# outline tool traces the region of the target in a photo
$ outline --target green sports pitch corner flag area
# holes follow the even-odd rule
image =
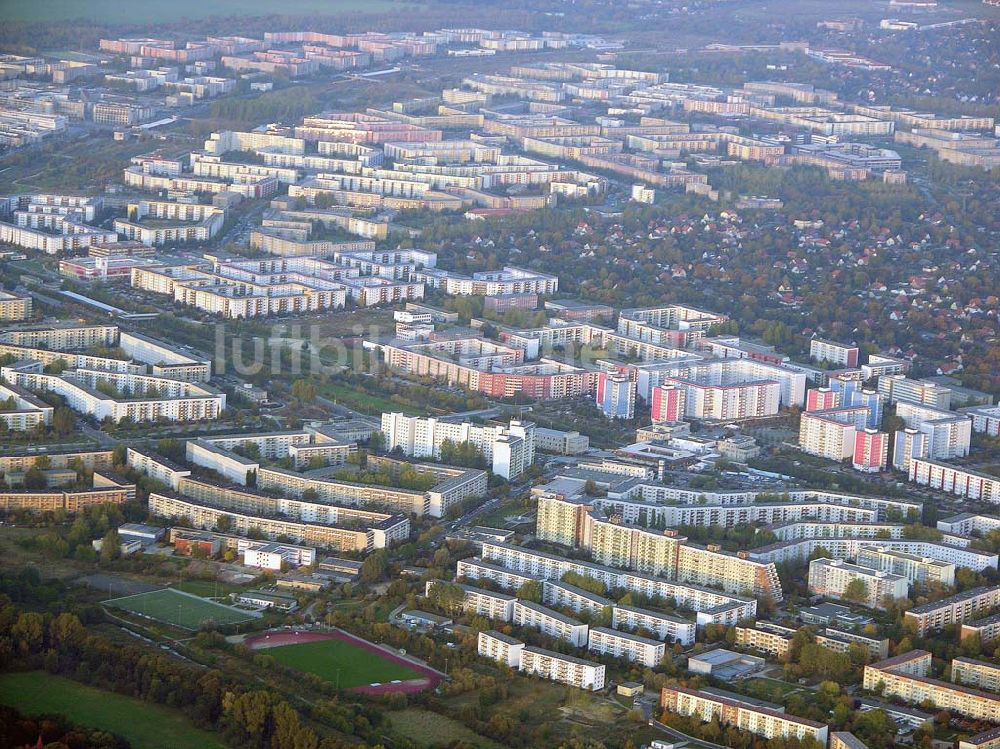
[[[184,629],[194,631],[208,623],[223,626],[251,620],[259,617],[259,613],[238,609],[171,588],[165,588],[158,590],[103,601],[104,606],[124,611]]]

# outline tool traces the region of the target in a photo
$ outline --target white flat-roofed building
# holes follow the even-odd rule
[[[535,432],[535,446],[537,450],[564,455],[572,455],[586,452],[589,448],[589,437],[574,431],[569,432],[546,428],[536,427]]]
[[[846,368],[858,366],[859,347],[851,345],[843,344],[820,338],[812,338],[810,342],[810,357],[815,360],[829,362]]]
[[[588,691],[599,691],[605,687],[605,665],[530,646],[526,646],[522,649],[519,670],[523,673],[534,675]]]
[[[876,546],[868,546],[860,548],[857,557],[857,563],[861,566],[881,570],[903,576],[912,583],[936,583],[949,587],[954,586],[955,572],[955,565],[944,561],[909,554]]]
[[[564,640],[578,647],[584,647],[587,642],[589,625],[530,601],[516,600],[513,604],[513,623],[519,626],[538,629],[544,634],[557,639]]]
[[[388,452],[398,448],[407,456],[440,458],[442,448],[446,442],[454,446],[466,443],[474,445],[489,463],[494,473],[508,479],[519,477],[533,462],[535,446],[534,424],[513,419],[508,425],[482,425],[469,422],[456,422],[430,417],[409,416],[402,413],[383,413],[381,419],[381,431],[385,437],[385,447]]]
[[[542,601],[546,605],[559,608],[569,608],[578,614],[585,611],[591,615],[599,615],[603,610],[611,608],[615,603],[611,600],[567,583],[549,580],[545,580],[542,585],[543,594]]]
[[[240,539],[237,544],[237,553],[243,555],[243,562],[245,566],[274,570],[281,570],[284,564],[294,567],[312,565],[316,558],[316,552],[314,548],[278,543],[254,541],[250,539]]]
[[[905,598],[909,590],[909,582],[902,576],[856,565],[846,563],[842,560],[834,560],[822,558],[813,560],[809,566],[808,587],[810,592],[835,599],[842,599],[853,581],[860,580],[864,585],[863,598],[857,602],[873,608],[882,608],[885,597],[896,599]]]
[[[830,742],[829,749],[870,749],[865,743],[849,732],[843,731],[839,732],[832,732],[830,735]]]
[[[896,413],[903,421],[906,427],[915,429],[927,435],[927,445],[925,453],[918,457],[925,457],[936,460],[945,460],[967,456],[970,450],[972,426],[972,420],[969,415],[904,400],[896,402]]]
[[[488,618],[495,621],[510,622],[515,614],[517,599],[513,596],[483,589],[459,583],[436,580],[428,580],[425,584],[425,595],[430,595],[435,586],[454,586],[463,593],[463,609],[467,612]]]
[[[1000,606],[1000,586],[972,588],[947,598],[913,607],[904,613],[904,622],[911,623],[919,636],[924,636],[928,631],[939,630],[949,625],[963,623]]]
[[[511,668],[519,668],[521,660],[521,654],[526,644],[514,638],[494,630],[480,632],[478,636],[477,647],[479,655],[501,663]]]
[[[961,412],[966,414],[972,418],[972,427],[973,431],[985,434],[992,437],[1000,436],[1000,406],[980,406],[969,408],[961,409]]]
[[[517,592],[525,583],[532,582],[543,583],[543,578],[533,575],[515,572],[498,566],[473,557],[464,559],[458,561],[456,569],[456,577],[471,580],[489,580],[503,590]]]
[[[648,668],[654,668],[662,663],[665,652],[665,644],[661,641],[653,640],[637,635],[601,627],[593,627],[590,631],[587,647],[590,652],[622,658],[633,663],[638,663]]]
[[[982,689],[993,692],[1000,691],[1000,666],[990,663],[965,657],[957,657],[952,659],[951,666],[951,679],[955,683]]]
[[[858,645],[866,649],[873,659],[885,659],[888,654],[888,639],[871,638],[853,632],[827,628],[815,636],[817,644],[837,652],[848,653],[852,645]]]
[[[969,737],[970,738],[958,740],[958,749],[1000,749],[1000,728],[992,728]]]
[[[127,418],[135,422],[159,421],[195,421],[216,419],[226,406],[226,395],[207,385],[132,373],[84,369],[69,370],[60,375],[9,367],[1,367],[0,376],[18,386],[34,391],[53,392],[63,397],[70,408],[101,421],[109,419],[117,423]],[[114,396],[102,391],[99,386],[110,389]]]
[[[621,630],[644,630],[652,633],[661,640],[667,641],[678,642],[685,646],[693,644],[696,636],[696,623],[670,614],[615,603],[612,614],[612,626]]]
[[[794,629],[772,624],[768,622],[757,622],[755,626],[736,626],[734,645],[770,655],[778,659],[783,659],[787,657],[790,651]]]
[[[30,295],[25,295],[15,294],[4,291],[0,291],[0,321],[22,321],[31,317],[32,311],[32,299]]]
[[[742,619],[755,617],[757,605],[754,598],[731,594],[703,586],[669,580],[654,576],[620,570],[588,562],[573,560],[547,553],[503,544],[483,543],[483,560],[521,574],[525,573],[546,579],[560,579],[569,571],[598,580],[608,589],[620,588],[639,593],[650,598],[657,597],[672,600],[676,606],[685,606],[698,612],[698,624],[720,623],[734,624]]]
[[[0,410],[0,423],[4,423],[9,431],[27,431],[37,427],[51,424],[54,407],[19,386],[11,384],[0,384],[0,402],[6,402],[5,410]]]
[[[126,462],[128,466],[164,484],[177,492],[181,478],[190,477],[191,472],[189,468],[180,465],[165,457],[142,448],[129,446],[126,449]]]
[[[828,726],[803,718],[799,718],[767,707],[763,707],[703,691],[678,686],[662,688],[660,704],[665,711],[682,715],[691,716],[703,721],[717,720],[724,726],[731,725],[742,731],[772,739],[777,738],[813,738],[821,747],[827,744]]]
[[[895,698],[910,704],[921,704],[926,702],[941,710],[976,720],[983,720],[995,723],[1000,722],[1000,696],[972,688],[930,678],[931,653],[920,650],[914,650],[874,664],[866,665],[864,669],[863,686],[865,690],[880,689],[886,697]]]
[[[970,513],[960,513],[937,521],[936,528],[945,533],[966,536],[980,535],[984,536],[1000,528],[1000,516]]]
[[[926,486],[969,499],[1000,504],[1000,477],[941,462],[927,458],[922,457],[911,459],[909,467],[909,480],[914,483]]]

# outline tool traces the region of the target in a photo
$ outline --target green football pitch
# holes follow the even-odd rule
[[[170,588],[163,589],[104,601],[105,606],[119,609],[188,630],[196,630],[209,622],[220,626],[238,623],[256,618],[256,613],[238,609],[187,593]]]
[[[348,642],[334,639],[294,644],[258,650],[259,653],[271,656],[280,664],[307,673],[314,674],[340,688],[345,689],[377,683],[388,683],[394,680],[404,681],[422,678],[420,674],[399,664],[381,658]]]

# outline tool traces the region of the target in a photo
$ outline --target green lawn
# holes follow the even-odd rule
[[[27,673],[11,673],[0,675],[0,703],[12,706],[28,714],[60,714],[77,724],[115,733],[127,739],[134,749],[223,749],[224,745],[211,733],[192,726],[181,712],[125,696],[83,685],[65,678],[39,671]]]
[[[120,609],[188,630],[196,630],[209,621],[219,625],[234,624],[255,618],[250,612],[234,608],[170,588],[163,589],[104,601],[105,606]]]
[[[264,649],[258,652],[274,657],[279,664],[307,673],[312,673],[341,688],[349,688],[376,683],[386,683],[395,680],[403,681],[420,678],[420,674],[396,663],[382,659],[348,642],[337,640],[326,640]]]
[[[390,0],[287,0],[277,5],[270,0],[217,0],[207,3],[196,0],[176,0],[167,4],[156,0],[93,0],[83,3],[78,0],[6,0],[3,4],[5,21],[69,21],[79,19],[108,23],[158,23],[219,16],[253,17],[280,13],[284,15],[338,15],[344,13],[383,12],[401,7]]]

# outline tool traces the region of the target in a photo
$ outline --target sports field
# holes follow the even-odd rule
[[[187,593],[170,588],[163,589],[104,601],[103,605],[115,608],[185,629],[193,631],[208,623],[213,623],[220,626],[232,624],[257,618],[255,612],[238,609]]]
[[[222,749],[223,745],[214,734],[200,729],[190,723],[182,712],[126,696],[84,685],[71,680],[40,671],[0,674],[0,704],[10,705],[25,713],[33,715],[60,714],[79,725],[109,731],[124,737],[134,747],[145,749]]]
[[[249,638],[246,643],[251,649],[264,651],[281,665],[318,676],[340,688],[377,693],[421,691],[438,683],[439,679],[433,670],[414,664],[371,643],[343,632],[328,633],[274,631]]]

